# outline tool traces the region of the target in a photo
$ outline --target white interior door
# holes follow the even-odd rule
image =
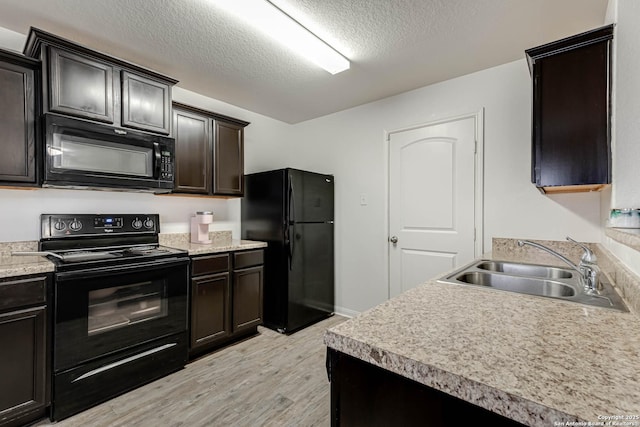
[[[394,296],[454,268],[470,261],[475,257],[476,199],[476,123],[479,116],[467,116],[420,127],[391,133],[389,139],[389,252],[390,296]]]

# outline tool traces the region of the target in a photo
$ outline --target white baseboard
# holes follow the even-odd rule
[[[337,315],[344,316],[342,317],[352,318],[359,314],[360,314],[360,312],[348,309],[343,307],[335,306],[334,309],[334,313]]]

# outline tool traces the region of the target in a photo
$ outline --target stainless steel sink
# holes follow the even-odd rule
[[[477,268],[497,272],[526,276],[546,278],[554,279],[559,278],[572,278],[574,274],[571,270],[567,269],[548,266],[535,265],[502,261],[488,261],[477,264]]]
[[[478,272],[467,272],[455,277],[458,280],[470,284],[484,286],[488,286],[497,289],[534,295],[553,297],[569,297],[573,296],[577,293],[574,288],[566,284],[555,281],[525,277],[519,277],[514,280],[513,276],[501,274]]]
[[[466,266],[437,280],[442,283],[480,286],[498,290],[558,299],[595,306],[614,309],[622,311],[628,311],[623,301],[609,282],[601,280],[599,295],[585,293],[584,287],[580,284],[578,276],[573,270],[543,265],[502,261],[480,260]]]

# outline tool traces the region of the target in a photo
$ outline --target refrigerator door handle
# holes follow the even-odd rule
[[[293,183],[291,176],[289,174],[288,179],[288,197],[289,203],[288,210],[289,210],[288,214],[288,218],[289,224],[295,223],[295,197]]]
[[[290,175],[288,177],[288,199],[289,203],[288,210],[288,222],[286,230],[287,230],[288,253],[289,257],[289,270],[292,270],[293,264],[293,257],[295,253],[295,205],[293,181]]]
[[[292,269],[294,256],[295,254],[295,242],[296,238],[295,227],[295,223],[290,226],[290,241],[289,245],[290,253],[290,270]]]
[[[284,234],[286,251],[287,255],[289,269],[291,272],[292,268],[292,257],[293,253],[292,252],[291,235],[290,226],[287,224],[285,227],[285,232]]]

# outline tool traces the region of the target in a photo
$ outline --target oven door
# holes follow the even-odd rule
[[[115,267],[96,268],[56,274],[54,294],[55,301],[54,338],[54,371],[59,372],[100,357],[112,355],[136,346],[166,337],[187,330],[187,317],[188,259],[173,258]]]

